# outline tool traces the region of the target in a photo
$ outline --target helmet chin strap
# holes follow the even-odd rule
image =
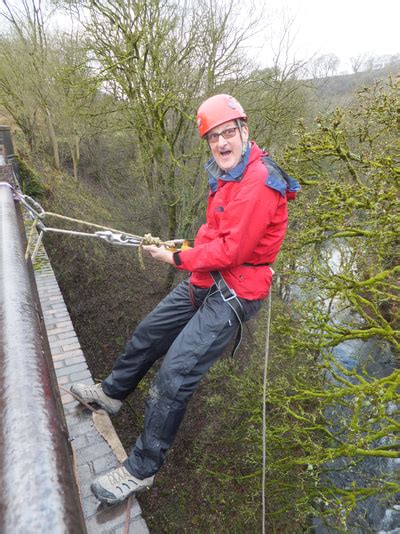
[[[242,131],[243,125],[242,127],[242,122],[239,118],[238,120],[237,118],[236,123],[238,127],[241,141],[242,145],[242,149],[241,153],[242,157],[245,153],[248,145],[248,142],[245,143],[243,139],[243,135]]]

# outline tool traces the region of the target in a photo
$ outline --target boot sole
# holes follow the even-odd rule
[[[112,410],[108,407],[102,404],[98,401],[92,400],[93,401],[83,398],[75,389],[74,391],[73,386],[71,386],[70,391],[76,399],[76,400],[80,401],[83,405],[88,404],[97,406],[104,410],[110,415],[115,415],[119,412],[120,408],[117,410]]]
[[[108,505],[120,504],[126,501],[131,495],[135,495],[151,489],[152,486],[139,487],[127,495],[122,498],[118,499],[114,498],[110,498],[99,494],[97,491],[97,483],[93,482],[90,487],[93,494],[99,501]],[[102,486],[99,487],[103,490]]]

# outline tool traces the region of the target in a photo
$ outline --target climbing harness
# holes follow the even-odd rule
[[[233,349],[231,354],[232,358],[235,354],[242,340],[243,334],[243,328],[244,310],[242,305],[236,293],[233,289],[229,287],[222,275],[219,271],[211,271],[210,274],[213,280],[216,287],[220,293],[223,300],[233,311],[238,319],[239,326]]]

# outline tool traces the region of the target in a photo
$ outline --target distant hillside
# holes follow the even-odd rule
[[[316,88],[319,90],[320,96],[340,96],[346,94],[353,93],[358,87],[371,85],[375,80],[387,78],[390,75],[396,75],[400,74],[400,65],[398,62],[397,64],[393,64],[380,69],[365,71],[351,74],[337,75],[317,80]]]
[[[338,106],[345,106],[350,104],[356,91],[362,87],[372,85],[376,80],[388,78],[391,75],[395,76],[400,74],[400,63],[393,63],[382,68],[349,74],[337,75],[314,80],[314,86],[316,93],[316,100],[321,103],[323,108],[328,109]]]

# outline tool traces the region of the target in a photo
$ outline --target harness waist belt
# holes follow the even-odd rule
[[[224,301],[229,302],[235,302],[235,308],[241,309],[239,315],[243,315],[242,306],[234,290],[228,286],[225,280],[222,275],[219,271],[211,271],[210,274],[217,288],[221,294]]]

